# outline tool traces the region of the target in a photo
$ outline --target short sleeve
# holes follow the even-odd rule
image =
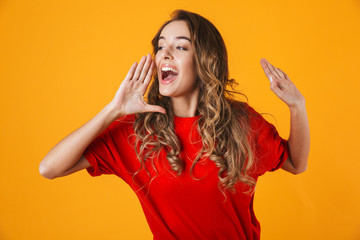
[[[114,174],[126,181],[129,179],[129,172],[134,172],[138,163],[134,148],[134,143],[129,139],[134,135],[133,124],[135,120],[134,115],[129,115],[115,121],[96,138],[84,151],[83,156],[87,159],[91,166],[86,169],[89,174],[94,177],[104,174]]]
[[[84,156],[91,165],[92,166],[86,169],[91,176],[99,176],[103,174],[114,174],[114,164],[116,160],[114,156],[114,147],[113,149],[114,144],[111,142],[111,138],[109,133],[109,129],[105,129],[105,131],[100,134],[85,150],[83,154]]]
[[[283,163],[289,158],[289,149],[287,140],[286,140],[279,136],[279,134],[274,125],[266,121],[260,114],[257,113],[251,117],[251,128],[253,139],[252,144],[254,149],[255,157],[257,161],[257,169],[258,175],[263,175],[266,171],[272,172],[282,167]]]

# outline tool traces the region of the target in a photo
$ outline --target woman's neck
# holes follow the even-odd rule
[[[174,113],[175,116],[182,117],[192,117],[196,116],[198,107],[199,92],[196,93],[186,97],[184,96],[176,98],[172,97],[171,99]]]

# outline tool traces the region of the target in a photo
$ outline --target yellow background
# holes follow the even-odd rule
[[[0,192],[0,239],[153,239],[135,194],[118,178],[111,176],[92,178],[84,171],[62,178],[47,180],[39,174],[38,167],[41,160],[58,141],[96,115],[112,98],[131,65],[151,50],[150,41],[160,26],[174,9],[181,8],[199,13],[214,23],[224,38],[229,52],[230,74],[239,81],[239,89],[248,96],[250,105],[260,112],[271,113],[275,118],[270,118],[285,139],[289,133],[289,110],[272,92],[259,62],[263,57],[287,73],[306,98],[311,130],[311,149],[308,171],[296,176],[282,170],[267,174],[259,179],[255,200],[255,212],[262,226],[261,239],[360,239],[359,145],[359,112],[360,4],[359,0],[287,1],[90,1],[51,0],[15,1],[1,0],[0,5],[1,157]]]

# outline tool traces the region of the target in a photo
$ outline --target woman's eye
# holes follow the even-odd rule
[[[175,47],[179,50],[188,50],[186,48],[181,46],[180,46]],[[158,50],[162,50],[165,48],[162,46],[158,46]]]

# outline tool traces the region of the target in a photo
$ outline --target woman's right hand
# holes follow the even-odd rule
[[[116,117],[132,114],[147,112],[160,112],[166,114],[166,111],[163,107],[154,105],[150,105],[144,101],[143,96],[145,93],[152,76],[153,71],[154,67],[154,62],[151,58],[151,54],[147,54],[149,55],[143,57],[137,65],[136,61],[131,67],[123,82],[122,82],[113,99],[109,105],[111,106],[116,114]]]
[[[85,168],[91,166],[89,162],[82,156],[85,150],[94,139],[100,134],[115,120],[123,115],[146,112],[157,112],[166,113],[165,109],[159,106],[149,105],[143,100],[143,96],[147,88],[152,76],[154,66],[154,62],[151,58],[150,53],[147,56],[142,58],[139,64],[135,63],[133,64],[124,80],[117,91],[115,96],[111,102],[106,106],[93,118],[78,129],[74,131],[53,147],[40,163],[39,170],[41,175],[49,179],[53,179],[58,177],[65,176]]]

